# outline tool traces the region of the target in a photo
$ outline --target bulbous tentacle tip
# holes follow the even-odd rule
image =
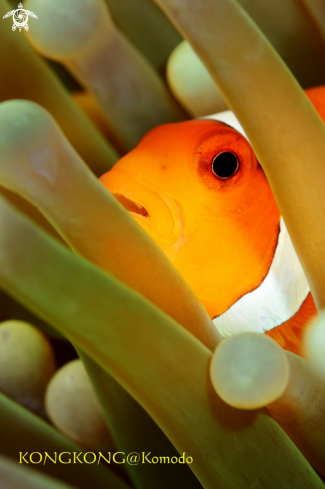
[[[242,409],[257,409],[267,405],[279,398],[284,392],[289,380],[289,364],[285,353],[275,341],[264,335],[256,333],[242,333],[230,337],[219,344],[213,355],[210,368],[211,381],[217,393],[225,402],[234,407]]]
[[[46,387],[56,368],[54,352],[49,341],[37,328],[30,324],[17,320],[8,320],[0,324],[0,390],[7,395],[29,409],[44,416],[44,396]]]
[[[6,148],[8,149],[12,146],[21,148],[22,143],[31,139],[39,138],[41,134],[53,124],[53,119],[49,113],[39,105],[33,102],[25,100],[10,100],[0,103],[0,146],[2,150]]]
[[[38,51],[50,58],[57,59],[77,58],[81,52],[88,49],[89,45],[99,40],[101,36],[106,34],[112,24],[108,9],[104,0],[70,0],[67,2],[64,0],[58,0],[55,2],[48,0],[30,0],[25,4],[43,21],[34,25],[32,30],[28,34],[28,39]]]
[[[26,186],[33,186],[41,181],[52,185],[56,181],[58,153],[65,147],[69,146],[59,127],[51,115],[38,104],[24,100],[10,100],[0,104],[0,184],[25,196]]]
[[[54,425],[69,438],[88,448],[96,450],[101,449],[112,449],[113,447],[111,436],[105,421],[99,404],[87,373],[80,359],[77,359],[70,362],[61,367],[52,378],[47,387],[45,395],[45,403],[47,415]]]

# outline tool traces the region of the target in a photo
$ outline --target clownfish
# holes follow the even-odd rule
[[[300,354],[301,335],[307,320],[317,312],[305,276],[263,170],[241,126],[233,113],[228,111],[205,118],[158,126],[145,135],[136,148],[125,156],[108,172],[99,179],[131,214],[138,223],[156,242],[193,289],[223,337],[245,331],[264,333],[274,338],[284,349]],[[325,86],[305,91],[325,123]]]

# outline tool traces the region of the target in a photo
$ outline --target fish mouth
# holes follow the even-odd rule
[[[104,185],[119,202],[132,216],[149,235],[164,249],[178,247],[179,239],[183,239],[183,227],[184,219],[182,210],[179,204],[172,198],[167,195],[162,194],[152,187],[131,175],[115,168],[100,178]]]
[[[133,214],[136,214],[143,217],[147,218],[151,217],[148,211],[144,206],[137,202],[128,198],[122,194],[116,193],[112,193],[114,196],[127,211]]]

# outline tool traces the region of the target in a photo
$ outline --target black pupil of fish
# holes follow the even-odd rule
[[[212,166],[213,171],[219,178],[226,179],[231,177],[236,171],[238,167],[238,162],[236,157],[233,153],[229,152],[223,152],[216,156],[213,161]]]

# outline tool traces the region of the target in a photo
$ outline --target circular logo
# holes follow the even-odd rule
[[[38,19],[38,18],[33,12],[23,9],[23,4],[19,2],[18,8],[9,12],[3,16],[3,19],[7,18],[11,16],[12,16],[13,20],[13,24],[12,29],[14,31],[18,28],[20,33],[22,28],[23,28],[27,31],[29,30],[28,21],[28,17],[30,16],[35,18]]]

